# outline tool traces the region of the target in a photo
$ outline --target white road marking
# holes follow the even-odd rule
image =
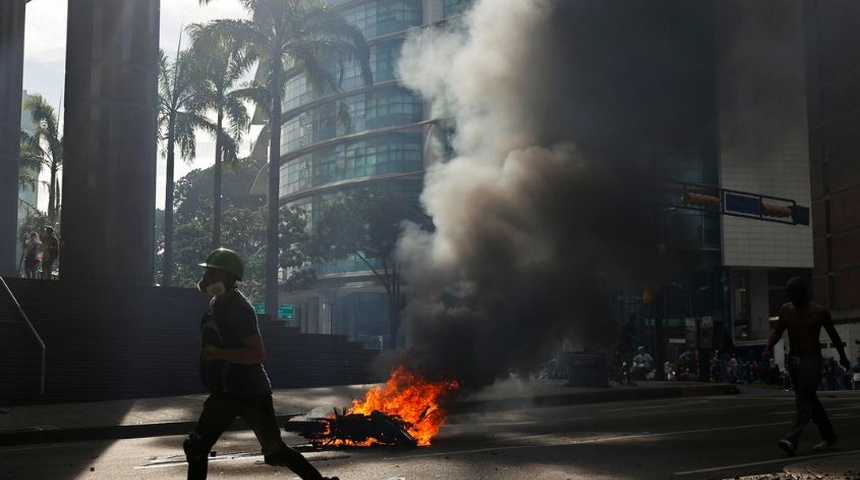
[[[670,412],[666,412],[672,414],[694,412],[701,412],[705,410],[710,411],[717,411],[747,408],[753,408],[749,405],[745,404],[743,405],[717,406],[709,407],[691,408],[678,410],[673,408]],[[608,410],[603,410],[603,412],[611,412],[620,413],[618,412],[634,413],[638,411],[649,410],[647,411],[653,410],[654,407],[640,407],[636,408],[632,408]],[[784,400],[771,402],[775,405],[782,404],[793,404],[794,400]],[[671,405],[666,405],[665,408],[671,408]]]
[[[721,431],[752,429],[790,424],[790,421],[782,421],[750,425],[719,427],[655,433],[645,432],[639,434],[621,435],[580,439],[576,439],[563,444],[521,445],[516,445],[496,447],[490,447],[470,450],[437,452],[423,454],[407,455],[387,458],[407,459],[412,458],[424,458],[440,456],[450,456],[508,450],[541,448],[564,447],[581,444],[650,438],[654,438]],[[540,435],[527,437],[517,437],[521,440],[544,438],[555,438],[557,435]]]
[[[151,459],[149,464],[135,466],[134,469],[148,469],[173,467],[178,465],[185,466],[186,462],[184,454]],[[259,463],[264,463],[263,455],[258,452],[238,452],[229,454],[217,455],[214,457],[209,457],[209,463],[223,461],[227,461],[241,459],[254,459]],[[336,459],[351,458],[350,454],[342,452],[331,451],[325,451],[321,452],[302,452],[302,455],[309,460],[318,460],[323,459],[327,460]]]

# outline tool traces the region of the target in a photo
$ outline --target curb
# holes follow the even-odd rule
[[[636,389],[636,387],[625,387],[598,389],[592,391],[529,397],[519,397],[503,399],[476,399],[458,403],[447,409],[451,413],[468,413],[482,411],[494,411],[522,409],[536,407],[546,407],[570,405],[581,405],[611,401],[634,400],[646,400],[666,398],[677,398],[689,396],[722,395],[740,393],[736,386],[729,384],[714,384],[712,385],[678,386],[670,386],[659,388],[650,388]]]
[[[196,421],[187,421],[183,422],[171,422],[147,424],[89,427],[60,428],[53,426],[42,426],[0,431],[0,447],[22,445],[83,441],[112,440],[184,435],[188,433],[194,428]],[[249,426],[241,419],[236,419],[226,431],[237,431],[250,430]],[[279,425],[287,421],[296,414],[289,415],[275,415]]]

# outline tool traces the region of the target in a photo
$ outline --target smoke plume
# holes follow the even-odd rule
[[[696,29],[681,0],[670,10],[649,8],[650,2],[623,2],[548,0],[484,0],[456,23],[412,36],[404,46],[400,67],[403,81],[433,106],[432,118],[443,119],[441,130],[451,127],[454,158],[436,161],[427,167],[421,202],[436,226],[432,233],[412,227],[400,241],[399,256],[408,264],[416,297],[407,308],[405,323],[410,360],[422,368],[458,378],[469,388],[481,388],[513,367],[529,367],[550,359],[554,342],[567,337],[583,348],[601,348],[614,340],[619,318],[609,310],[618,285],[639,288],[681,261],[665,245],[685,241],[658,217],[658,185],[667,172],[663,154],[670,139],[674,150],[697,141],[689,119],[672,106],[685,101],[687,115],[698,116],[696,96],[677,98],[688,86],[673,76],[672,66],[686,50],[661,33],[668,21]]]

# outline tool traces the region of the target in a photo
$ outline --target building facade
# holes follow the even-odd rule
[[[813,281],[815,298],[830,308],[838,329],[849,350],[849,358],[857,357],[860,348],[854,341],[860,338],[860,233],[860,60],[855,51],[860,35],[855,22],[860,14],[860,3],[849,0],[818,2],[805,0],[803,4],[806,88],[808,104],[809,141],[814,259]]]
[[[830,308],[850,359],[860,355],[860,259],[856,248],[860,241],[860,162],[856,161],[860,150],[860,61],[852,51],[860,36],[853,22],[860,14],[860,4],[847,0],[828,2],[793,0],[776,9],[740,0],[713,2],[715,50],[714,59],[716,114],[714,123],[720,188],[789,199],[810,208],[810,226],[784,224],[724,215],[719,218],[723,303],[722,313],[736,346],[743,354],[757,356],[769,334],[780,306],[787,300],[783,288],[790,277],[801,276],[811,281],[813,298]],[[837,357],[835,347],[823,331],[821,339],[824,357]]]
[[[360,29],[369,43],[373,86],[364,86],[357,69],[348,71],[344,77],[340,96],[317,97],[302,74],[295,75],[287,81],[284,95],[281,149],[280,204],[300,208],[306,212],[311,223],[327,198],[354,187],[379,185],[394,186],[416,200],[421,191],[428,143],[434,129],[420,97],[402,86],[398,78],[397,66],[401,47],[409,31],[436,23],[467,10],[473,0],[328,0],[328,4],[336,9],[346,20]],[[318,269],[318,289],[298,293],[281,293],[279,303],[294,306],[294,322],[307,332],[346,334],[373,347],[381,346],[387,327],[386,293],[360,258],[323,265]],[[345,102],[351,114],[351,122],[347,128],[336,121],[338,102]]]
[[[739,0],[712,2],[678,2],[666,0],[664,12],[675,12],[651,19],[653,37],[670,27],[675,43],[684,45],[689,54],[679,53],[675,64],[660,66],[672,91],[659,105],[680,116],[691,106],[684,136],[669,135],[668,149],[657,144],[653,147],[678,158],[668,178],[689,185],[702,185],[702,191],[713,193],[716,202],[726,202],[721,192],[729,190],[793,201],[804,208],[814,205],[811,197],[806,88],[804,77],[803,1],[791,0],[778,9]],[[675,278],[644,296],[660,295],[661,309],[655,312],[653,297],[647,302],[629,293],[622,302],[629,308],[618,317],[642,311],[644,344],[662,352],[670,361],[679,351],[699,345],[707,349],[710,342],[698,338],[714,338],[713,348],[727,348],[726,340],[730,339],[741,356],[758,358],[779,307],[786,301],[784,283],[793,276],[811,277],[813,265],[813,230],[810,226],[716,213],[718,209],[688,210],[683,208],[665,213],[667,219],[680,217],[704,258],[699,267],[676,272]],[[662,320],[665,330],[655,339],[654,319]],[[818,215],[813,207],[813,223]]]
[[[777,11],[764,5],[740,1],[714,2],[715,33],[717,37],[717,90],[718,104],[717,133],[720,156],[720,183],[723,188],[794,200],[799,205],[810,206],[809,153],[807,138],[806,95],[803,78],[803,29],[801,1],[790,1]],[[726,285],[730,307],[729,312],[736,344],[761,345],[769,334],[772,318],[785,301],[784,284],[793,276],[809,277],[813,264],[811,227],[728,216],[721,218],[722,240],[722,262],[726,272]],[[758,349],[749,352],[757,356]]]

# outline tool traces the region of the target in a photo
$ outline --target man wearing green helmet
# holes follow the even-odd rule
[[[205,262],[200,264],[206,270],[197,287],[213,297],[209,309],[202,318],[201,325],[202,347],[200,357],[201,379],[210,393],[196,425],[183,444],[188,466],[187,479],[192,480],[205,480],[208,472],[208,458],[212,447],[236,417],[242,417],[252,428],[262,448],[265,462],[270,465],[288,467],[304,480],[337,480],[337,476],[327,479],[298,452],[285,444],[281,438],[273,407],[271,384],[263,365],[266,359],[266,353],[254,310],[247,298],[237,289],[237,283],[243,279],[244,267],[242,259],[236,252],[225,248],[218,248],[210,253]]]

